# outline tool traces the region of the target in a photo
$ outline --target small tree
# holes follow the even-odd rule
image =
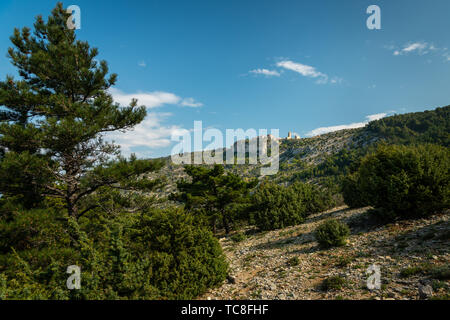
[[[346,204],[351,208],[357,208],[366,206],[369,204],[369,200],[366,199],[367,195],[363,193],[359,185],[360,178],[358,171],[353,173],[349,174],[342,179],[341,184],[341,189],[345,204]]]
[[[317,227],[315,231],[315,237],[318,242],[322,247],[327,248],[337,246],[341,246],[345,245],[347,237],[350,233],[349,227],[345,224],[336,220],[332,219],[326,221]]]
[[[186,166],[185,170],[190,178],[190,181],[183,179],[176,184],[180,193],[172,194],[171,199],[183,202],[186,210],[191,211],[203,212],[209,219],[214,233],[216,233],[217,222],[221,220],[227,234],[231,229],[231,225],[236,219],[235,214],[242,211],[242,206],[247,202],[248,198],[249,190],[257,184],[257,180],[245,181],[238,176],[233,174],[225,174],[223,166],[217,164],[211,169],[199,166]]]
[[[289,186],[294,192],[298,194],[306,206],[306,214],[308,215],[313,213],[317,213],[332,208],[335,204],[335,202],[330,191],[326,189],[321,188],[315,185],[307,183],[296,182]]]
[[[261,230],[273,230],[299,224],[303,222],[307,214],[307,208],[306,203],[302,198],[302,194],[289,187],[284,187],[271,183],[262,183],[257,189],[252,198],[252,208],[251,206],[252,222]]]
[[[410,218],[427,216],[450,206],[450,153],[448,148],[428,144],[426,145],[412,146],[380,145],[376,151],[364,157],[352,183],[346,187],[350,190],[346,192],[351,204],[355,202],[354,198],[360,196],[362,202],[366,202],[374,207],[387,216],[393,218]]]
[[[119,156],[119,146],[104,141],[104,135],[109,132],[130,130],[144,119],[146,111],[144,106],[138,107],[135,99],[126,108],[115,104],[107,90],[116,83],[117,74],[110,74],[106,61],[97,62],[98,49],[90,47],[87,42],[76,40],[75,32],[67,27],[66,22],[69,16],[59,2],[46,22],[39,15],[36,20],[33,33],[26,27],[21,30],[15,29],[11,40],[14,46],[7,51],[12,63],[18,70],[21,80],[15,80],[11,75],[0,83],[0,152],[1,157],[0,172],[0,193],[7,196],[19,198],[29,207],[34,206],[45,197],[58,198],[64,201],[69,216],[77,218],[99,204],[85,206],[82,200],[104,188],[120,188],[124,190],[151,189],[155,187],[155,181],[147,181],[138,178],[141,174],[159,169],[160,163],[138,160],[134,156],[127,160]]]

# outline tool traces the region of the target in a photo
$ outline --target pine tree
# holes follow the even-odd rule
[[[115,103],[107,90],[116,83],[117,74],[110,74],[106,61],[97,61],[98,49],[90,47],[87,42],[76,40],[75,31],[68,28],[66,22],[70,16],[59,2],[46,22],[39,15],[34,24],[34,32],[25,27],[21,30],[15,29],[11,41],[13,45],[7,52],[11,62],[17,69],[21,80],[16,80],[11,75],[0,83],[0,174],[0,192],[3,196],[19,198],[26,206],[35,206],[45,196],[64,200],[69,216],[77,218],[97,205],[84,205],[83,200],[98,191],[113,187],[125,190],[151,190],[158,182],[138,178],[143,174],[158,169],[162,164],[152,161],[138,160],[133,156],[128,160],[120,156],[119,147],[103,139],[108,132],[129,130],[142,121],[147,113],[144,106],[137,107],[137,101],[133,100],[129,106],[122,107]]]
[[[191,181],[182,180],[177,183],[179,193],[173,194],[171,198],[185,203],[185,209],[189,211],[199,211],[204,212],[209,219],[214,233],[216,233],[216,226],[218,221],[221,221],[224,228],[227,234],[231,229],[231,225],[235,219],[233,214],[240,211],[238,207],[248,200],[249,191],[257,184],[257,180],[245,181],[237,175],[231,174],[225,174],[223,166],[216,165],[211,169],[199,166],[186,166],[185,171],[191,177]]]

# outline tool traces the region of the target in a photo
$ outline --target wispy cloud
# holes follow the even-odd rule
[[[414,42],[410,42],[405,45],[401,47],[396,46],[392,44],[383,46],[388,50],[391,51],[394,56],[419,55],[420,56],[429,55],[433,55],[436,57],[443,57],[445,62],[450,61],[450,54],[448,48],[444,47],[440,47],[428,42],[422,41],[418,41]],[[428,64],[432,62],[431,59],[427,59]]]
[[[378,120],[387,116],[389,114],[385,113],[377,113],[379,114],[374,114],[366,116],[366,119],[369,121],[367,122]]]
[[[293,71],[303,76],[312,78],[316,79],[316,84],[324,84],[328,83],[335,84],[342,83],[344,79],[337,77],[331,77],[324,73],[317,70],[315,67],[296,62],[289,60],[283,60],[276,63],[278,67]]]
[[[418,42],[410,42],[400,48],[396,48],[396,47],[392,45],[385,47],[391,50],[393,50],[393,54],[394,56],[398,56],[410,54],[414,54],[423,55],[427,54],[431,51],[439,50],[432,44],[427,43],[427,42],[420,41]]]
[[[277,63],[277,66],[280,67],[297,72],[304,76],[316,78],[317,77],[326,76],[326,75],[322,73],[317,71],[314,67],[295,62],[288,60],[284,60],[286,61],[281,61]]]
[[[145,68],[147,65],[145,61],[140,61],[139,63],[138,61],[138,66]]]
[[[329,80],[327,75],[316,70],[314,67],[295,62],[288,60],[278,61],[277,66],[280,67],[296,72],[306,77],[319,78],[317,83],[325,83]]]
[[[125,93],[118,89],[114,88],[110,88],[109,91],[113,97],[114,101],[122,105],[128,105],[133,98],[137,99],[139,105],[143,105],[150,109],[153,108],[159,107],[165,104],[184,106],[191,107],[199,107],[203,105],[202,103],[196,101],[192,98],[182,98],[178,96],[173,93],[160,91],[149,92]]]
[[[269,77],[271,76],[275,76],[279,77],[280,75],[280,73],[279,72],[275,70],[271,70],[262,68],[263,69],[255,69],[248,72],[253,74],[260,75],[264,75]]]
[[[170,146],[171,142],[171,137],[172,133],[181,132],[182,128],[176,125],[163,125],[164,120],[172,115],[171,113],[162,113],[152,112],[147,114],[146,118],[132,130],[123,133],[119,132],[108,133],[105,137],[107,140],[112,141],[121,146],[121,150],[124,155],[128,156],[132,153],[136,153],[137,157],[150,157],[153,148],[154,149]]]
[[[366,116],[366,121],[340,125],[325,127],[321,127],[314,129],[307,133],[306,132],[306,136],[310,137],[327,133],[345,129],[350,129],[363,127],[371,121],[378,120],[388,115],[388,113],[377,113],[379,114],[374,114]]]
[[[173,114],[166,112],[149,112],[144,120],[132,130],[125,132],[113,132],[105,135],[105,139],[112,141],[121,146],[122,153],[127,156],[134,152],[139,157],[150,157],[152,153],[152,149],[167,147],[171,144],[171,135],[185,129],[179,126],[163,124],[166,119]],[[192,98],[182,98],[173,93],[160,91],[148,92],[125,93],[118,89],[114,88],[110,88],[108,92],[112,95],[115,102],[125,106],[129,104],[133,98],[138,100],[138,105],[144,105],[148,110],[166,105],[176,105],[184,107],[199,107],[204,105]]]
[[[449,53],[447,48],[444,48],[443,51],[444,51],[442,56],[444,57],[445,61],[450,61],[450,53]]]
[[[180,103],[181,106],[194,107],[200,107],[204,105],[200,102],[195,101],[193,98],[184,98]]]

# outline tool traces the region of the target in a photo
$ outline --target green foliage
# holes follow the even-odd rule
[[[340,184],[342,177],[354,173],[359,166],[361,159],[380,143],[391,144],[404,144],[409,145],[423,143],[431,143],[448,147],[450,142],[450,106],[434,109],[436,110],[390,116],[371,122],[364,128],[352,129],[352,139],[344,148],[327,156],[318,164],[309,166],[294,157],[291,164],[280,162],[280,170],[288,177],[288,171],[293,171],[289,180],[299,180],[304,181],[313,180],[318,183],[322,184],[322,179],[327,178]],[[313,143],[304,138],[300,140],[286,140],[280,145],[280,150],[288,153],[300,148],[305,148],[305,144]],[[322,143],[327,143],[326,139],[334,139],[328,135]]]
[[[32,250],[33,249],[37,250],[55,246],[58,244],[63,245],[69,245],[70,243],[64,235],[64,225],[62,221],[55,220],[63,217],[56,211],[49,208],[45,209],[39,209],[27,211],[25,210],[13,210],[8,217],[3,217],[0,220],[0,254],[10,253],[12,246],[18,251]]]
[[[297,182],[287,187],[283,187],[272,183],[262,183],[256,190],[252,197],[251,218],[251,223],[255,224],[260,230],[273,230],[302,223],[307,215],[325,210],[333,206],[334,204],[331,194],[314,185]]]
[[[297,193],[291,188],[282,187],[275,184],[265,183],[258,187],[252,198],[252,222],[261,230],[273,230],[299,224],[304,221],[306,214],[306,205],[302,200],[301,195]]]
[[[361,201],[373,206],[386,216],[393,218],[407,218],[424,217],[450,206],[450,151],[446,148],[434,145],[404,146],[394,146],[380,145],[375,153],[370,153],[362,160],[360,168],[354,177],[350,177],[353,183],[348,185],[344,197],[350,206],[355,204],[354,199],[360,195]]]
[[[336,266],[342,268],[348,266],[354,259],[353,257],[349,256],[339,256],[337,259]]]
[[[320,286],[322,291],[340,290],[345,286],[347,282],[345,278],[338,276],[334,276],[324,279]]]
[[[362,156],[365,152],[365,148],[356,148],[350,149],[344,148],[338,152],[333,154],[326,157],[325,160],[316,166],[303,171],[297,175],[297,178],[304,179],[308,179],[321,177],[328,176],[337,176],[344,175],[352,171],[358,164]]]
[[[430,276],[435,279],[442,280],[450,280],[450,266],[449,264],[441,266],[437,267],[436,267],[430,270]]]
[[[322,247],[326,248],[345,245],[347,237],[350,233],[349,227],[345,224],[333,219],[331,219],[326,221],[317,227],[315,231],[315,237],[318,242]]]
[[[16,68],[21,79],[17,80],[9,76],[0,84],[0,147],[2,154],[0,165],[0,192],[5,196],[14,197],[27,208],[39,206],[45,197],[57,198],[64,201],[68,214],[77,218],[93,208],[82,203],[100,188],[115,187],[130,192],[142,187],[146,190],[154,184],[140,181],[139,176],[157,169],[162,165],[155,162],[144,160],[116,158],[119,154],[118,146],[104,141],[102,137],[105,133],[130,130],[144,119],[146,111],[144,106],[137,107],[137,101],[133,100],[128,107],[119,107],[107,90],[116,83],[117,74],[110,74],[106,61],[97,61],[98,49],[90,47],[87,42],[76,40],[75,32],[67,27],[66,22],[70,15],[59,2],[45,22],[41,16],[36,17],[33,34],[29,28],[15,29],[11,41],[13,45],[7,52],[11,62]]]
[[[158,211],[150,215],[144,215],[140,217],[131,234],[132,246],[135,252],[145,252],[146,248],[152,252],[149,256],[154,266],[151,281],[160,291],[161,296],[172,299],[189,299],[195,297],[210,287],[216,286],[224,280],[227,274],[228,265],[217,240],[210,231],[197,225],[192,214],[173,209],[168,211]]]
[[[242,241],[246,239],[247,238],[245,234],[241,232],[240,232],[238,233],[237,233],[231,236],[230,238],[233,242],[237,243]]]
[[[288,187],[297,193],[305,205],[305,211],[307,215],[324,211],[331,208],[335,206],[335,200],[334,200],[330,190],[328,189],[321,188],[315,185],[306,183],[295,182]]]
[[[369,200],[367,199],[367,195],[362,192],[361,191],[358,185],[359,177],[359,173],[355,172],[344,177],[341,182],[341,190],[345,204],[346,204],[351,208],[357,208],[366,206],[369,204]]]
[[[450,267],[448,264],[439,266],[432,265],[432,264],[425,263],[418,265],[404,268],[400,270],[400,275],[402,278],[406,278],[418,275],[426,275],[433,279],[444,280],[450,280]]]
[[[234,174],[230,173],[226,174],[222,165],[216,165],[211,169],[200,166],[186,166],[185,170],[191,180],[182,180],[177,183],[178,193],[171,195],[171,199],[183,202],[186,210],[206,216],[212,227],[213,232],[216,232],[217,223],[221,222],[227,233],[231,230],[232,226],[236,221],[246,219],[245,210],[247,207],[249,190],[256,185],[257,181],[255,180],[246,181]]]
[[[400,277],[405,278],[407,278],[415,275],[420,274],[424,271],[424,268],[420,266],[414,266],[416,267],[411,267],[403,268],[400,272]]]
[[[434,109],[436,110],[396,115],[380,119],[369,123],[366,130],[370,133],[383,139],[391,144],[406,144],[431,143],[441,145],[446,147],[450,147],[450,106],[439,108]]]
[[[299,265],[300,261],[298,257],[297,256],[293,256],[295,257],[290,258],[287,263],[288,263],[289,266],[295,266]]]
[[[118,218],[96,227],[101,231],[90,237],[82,224],[78,223],[74,218],[64,221],[48,218],[43,220],[40,212],[23,212],[8,223],[0,223],[11,234],[21,234],[28,235],[26,241],[16,243],[16,239],[11,239],[8,253],[0,256],[0,296],[4,299],[193,299],[210,287],[218,285],[225,279],[228,266],[219,244],[210,231],[196,224],[192,215],[176,209],[169,209],[165,211],[154,211],[128,217],[125,222]],[[81,290],[71,290],[66,289],[66,281],[68,277],[66,270],[68,265],[77,265],[81,267]],[[61,232],[61,225],[66,227]]]
[[[29,28],[16,29],[11,39],[14,47],[9,49],[8,54],[21,79],[8,77],[0,85],[0,299],[193,299],[210,287],[220,284],[226,277],[228,266],[218,241],[191,213],[169,208],[164,211],[150,210],[155,200],[151,192],[160,186],[160,181],[146,179],[144,175],[159,169],[163,165],[159,161],[139,160],[133,155],[128,159],[121,157],[118,146],[104,141],[102,137],[109,132],[130,130],[146,116],[145,107],[138,107],[135,99],[126,108],[114,103],[108,89],[116,83],[116,75],[109,72],[106,62],[96,60],[98,51],[87,43],[76,40],[74,31],[67,28],[66,23],[69,15],[59,2],[46,22],[38,15],[32,36]],[[234,176],[221,176],[216,186],[217,202],[229,213],[228,204],[245,195],[246,184]],[[81,266],[81,290],[67,290],[67,268],[71,265]]]

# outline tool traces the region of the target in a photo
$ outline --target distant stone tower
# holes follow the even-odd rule
[[[292,134],[289,130],[288,134],[287,139],[292,139]]]

